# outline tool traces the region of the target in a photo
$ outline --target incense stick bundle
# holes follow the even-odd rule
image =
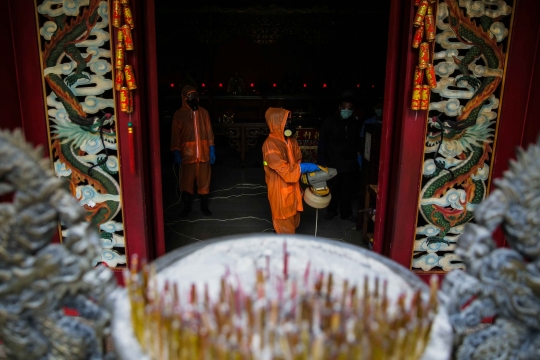
[[[267,259],[266,269],[254,268],[256,282],[252,291],[245,293],[241,278],[228,270],[220,280],[219,295],[214,299],[209,297],[208,285],[201,293],[196,284],[192,284],[188,295],[181,299],[176,282],[171,286],[167,281],[162,289],[158,289],[155,266],[144,264],[139,272],[137,257],[131,259],[132,268],[123,274],[132,309],[131,313],[134,332],[144,351],[153,359],[227,360],[260,359],[291,360],[341,359],[417,359],[422,356],[428,341],[432,323],[437,311],[437,282],[432,280],[430,296],[425,296],[418,290],[411,297],[403,294],[396,299],[389,298],[387,280],[365,278],[360,284],[352,284],[347,280],[340,281],[332,272],[318,274],[309,262],[303,274],[294,274],[289,271],[288,263],[291,259],[284,244],[283,249],[283,273],[270,273]],[[339,290],[335,284],[342,284]]]

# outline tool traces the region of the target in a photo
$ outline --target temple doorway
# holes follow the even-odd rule
[[[337,110],[340,97],[346,92],[355,98],[355,115],[361,123],[374,116],[373,106],[381,101],[384,91],[389,5],[390,1],[378,1],[368,5],[360,2],[351,6],[345,2],[315,1],[232,2],[204,1],[193,3],[162,1],[156,3],[156,18],[163,199],[167,251],[197,241],[219,236],[258,232],[273,231],[262,166],[261,146],[267,135],[264,114],[268,107],[281,107],[292,111],[293,121],[299,130],[297,140],[301,147],[304,161],[316,162],[318,131],[323,120]],[[177,216],[182,206],[177,184],[180,168],[176,166],[169,147],[172,116],[181,105],[181,92],[184,85],[192,85],[199,92],[201,105],[209,111],[216,140],[217,161],[212,168],[210,199],[211,218],[203,216],[195,197],[192,214],[181,219]],[[298,233],[314,235],[316,225],[319,236],[362,244],[362,235],[355,223],[337,218],[330,221],[322,219],[325,213],[306,206]],[[358,174],[352,194],[354,212],[364,207],[365,185],[373,182],[378,162],[372,161]]]

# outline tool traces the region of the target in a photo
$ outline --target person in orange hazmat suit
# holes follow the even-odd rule
[[[295,130],[290,120],[291,112],[280,108],[270,108],[266,111],[265,118],[270,130],[270,134],[263,144],[263,160],[265,175],[268,191],[268,197],[270,204],[274,229],[276,233],[285,233],[294,234],[300,222],[300,211],[303,211],[302,196],[299,180],[302,173],[320,170],[316,164],[310,163],[301,163],[302,157],[298,143],[294,138]]]
[[[180,214],[182,218],[191,212],[191,203],[194,192],[194,183],[197,182],[197,191],[200,196],[201,204],[201,210],[206,217],[211,215],[208,205],[208,196],[211,179],[211,166],[215,161],[215,153],[214,136],[211,125],[208,111],[199,105],[199,96],[194,87],[187,85],[182,88],[182,107],[174,113],[171,132],[171,144],[170,149],[174,152],[175,163],[181,166],[179,184],[182,194],[184,206]]]

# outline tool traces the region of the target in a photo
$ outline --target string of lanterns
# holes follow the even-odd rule
[[[432,51],[432,45],[435,38],[435,21],[434,14],[436,10],[436,0],[415,0],[414,5],[418,7],[413,25],[417,28],[412,43],[413,48],[419,49],[419,61],[416,67],[414,77],[414,83],[411,107],[412,110],[428,110],[429,105],[430,89],[437,87],[434,65],[430,61],[430,55]],[[425,77],[427,84],[424,84]]]
[[[133,111],[133,92],[137,87],[132,66],[126,63],[126,51],[134,51],[134,44],[132,34],[134,27],[134,20],[128,0],[113,0],[113,16],[112,23],[113,27],[117,28],[117,38],[115,66],[116,71],[115,84],[115,90],[119,92],[120,104],[120,111],[129,114],[128,131],[128,136],[130,152],[130,169],[131,173],[135,173],[135,154],[133,132],[133,124],[131,121],[131,114]]]

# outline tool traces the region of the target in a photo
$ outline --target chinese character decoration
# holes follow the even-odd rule
[[[415,0],[415,6],[418,6],[414,22],[416,29],[412,45],[414,49],[419,49],[419,62],[415,69],[413,93],[411,106],[412,110],[428,110],[429,103],[430,89],[437,87],[434,66],[430,61],[430,55],[432,52],[432,45],[435,38],[435,21],[434,14],[436,10],[436,0]],[[428,84],[424,84],[424,78]]]
[[[135,152],[133,134],[133,124],[131,121],[131,114],[133,111],[133,92],[137,87],[132,66],[127,63],[126,51],[134,51],[134,44],[132,34],[132,29],[134,29],[134,22],[133,17],[129,3],[129,0],[113,0],[113,25],[117,30],[117,38],[115,68],[116,69],[115,88],[118,91],[120,100],[120,111],[128,113],[130,120],[128,123],[128,137],[130,153],[130,170],[132,174],[135,173]]]

